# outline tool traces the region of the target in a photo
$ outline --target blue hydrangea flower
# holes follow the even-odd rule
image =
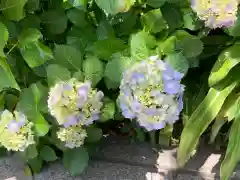
[[[4,110],[1,115],[0,124],[0,144],[4,146],[7,150],[18,151],[24,151],[29,145],[34,144],[35,144],[33,130],[32,132],[33,123],[28,121],[26,116],[22,113],[15,110],[12,114],[9,110]]]
[[[149,131],[154,130],[161,129],[165,127],[167,123],[172,124],[179,119],[179,115],[183,108],[183,98],[184,86],[180,82],[183,77],[183,74],[176,71],[168,64],[157,58],[157,56],[152,56],[148,60],[144,60],[135,64],[129,68],[124,72],[120,87],[120,94],[118,99],[121,110],[124,117],[131,119],[136,119],[140,126],[144,127]]]
[[[84,82],[80,82],[73,78],[66,82],[60,82],[50,89],[48,103],[48,107],[51,115],[55,117],[59,125],[63,125],[66,128],[77,125],[84,125],[86,126],[91,124],[95,121],[99,119],[101,109],[103,105],[102,100],[104,96],[102,92],[91,88],[91,83],[88,81]]]
[[[199,18],[204,21],[206,26],[212,28],[224,27],[228,27],[233,26],[237,18],[237,12],[238,8],[239,0],[191,0],[191,5],[192,9],[196,12]]]

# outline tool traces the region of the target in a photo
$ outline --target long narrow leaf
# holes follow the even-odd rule
[[[189,156],[196,146],[202,133],[204,132],[211,122],[212,122],[219,112],[224,102],[227,97],[237,85],[239,83],[235,82],[230,85],[221,91],[211,88],[208,93],[204,100],[202,102],[193,113],[190,118],[187,122],[185,126],[181,136],[180,145],[178,151],[178,162],[180,166],[184,166],[185,162],[191,157]]]
[[[239,162],[240,158],[239,151],[240,153],[240,138],[239,134],[240,130],[240,112],[238,111],[235,116],[235,119],[232,125],[229,137],[229,140],[227,149],[224,160],[221,165],[220,172],[220,174],[221,180],[228,180],[232,174],[235,168],[237,163]],[[238,110],[240,106],[239,107],[240,100],[238,103]]]
[[[233,67],[235,67],[240,61],[240,46],[239,44],[235,44],[227,49],[221,53],[212,70],[208,80],[209,84],[211,87],[215,85],[225,78]]]

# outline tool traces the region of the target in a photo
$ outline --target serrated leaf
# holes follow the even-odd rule
[[[34,43],[29,43],[25,45],[25,46],[20,49],[22,55],[24,59],[31,68],[34,68],[39,66],[43,64],[48,60],[52,59],[53,57],[52,51],[49,47],[45,45],[40,42],[32,42]]]
[[[200,40],[201,39],[195,36],[191,36],[184,38],[181,42],[181,48],[178,48],[182,50],[182,54],[187,58],[192,58],[197,56],[202,53],[203,49],[203,42]]]
[[[86,80],[90,80],[93,86],[95,86],[102,78],[104,74],[104,69],[105,65],[101,60],[94,56],[88,56],[83,62],[83,73]]]
[[[156,42],[155,38],[146,32],[144,31],[142,31],[132,35],[130,41],[131,52],[131,56],[136,60],[142,60],[148,58],[150,55],[150,50],[156,46]]]
[[[130,58],[126,57],[122,56],[124,55],[120,55],[118,56],[114,56],[111,61],[108,62],[106,66],[104,76],[108,78],[109,80],[113,82],[119,86],[120,84],[121,78],[122,80],[122,75],[127,66],[132,62]]]
[[[236,114],[236,117],[231,127],[230,132],[228,144],[225,156],[220,168],[220,174],[221,180],[229,180],[236,166],[240,159],[239,155],[240,149],[240,139],[238,135],[238,134],[240,130],[240,115],[239,110]],[[238,103],[238,109],[239,107],[239,101]]]
[[[70,79],[71,77],[71,73],[68,71],[69,70],[59,65],[55,64],[52,64],[47,67],[47,74],[48,82],[49,86],[52,86],[59,81],[66,81]]]
[[[85,148],[81,147],[79,148],[72,149],[66,150],[63,154],[63,163],[66,169],[68,169],[72,175],[77,176],[75,175],[79,175],[84,172],[85,169],[87,168],[89,160],[89,156],[87,150]]]
[[[189,68],[189,64],[187,59],[181,54],[183,53],[174,53],[176,54],[171,54],[166,57],[165,60],[167,62],[177,71],[182,73],[186,75],[187,72]]]
[[[5,57],[5,55],[3,51],[4,48],[8,40],[8,36],[9,36],[7,27],[1,22],[0,23],[0,56]]]
[[[221,52],[214,66],[213,67],[208,80],[209,86],[213,86],[215,85],[225,78],[229,73],[231,69],[237,65],[240,61],[240,44],[234,44],[234,45]]]
[[[97,28],[96,34],[97,33],[98,40],[102,40],[111,38],[115,38],[114,28],[113,30],[113,28],[107,20],[104,20],[100,22]]]
[[[5,59],[5,58],[0,57],[0,91],[1,91],[5,88],[10,88],[8,87],[14,88],[18,90],[20,90],[20,88],[14,77],[8,64]]]
[[[5,96],[6,106],[9,111],[13,111],[19,99],[16,95],[10,94],[6,94]]]
[[[51,147],[44,145],[40,152],[40,156],[41,156],[43,160],[49,162],[54,161],[58,158],[57,157],[55,152]]]
[[[183,12],[184,16],[183,14],[183,18],[184,28],[186,28],[193,31],[200,29],[203,25],[204,24],[200,21],[198,19],[197,15],[195,14],[191,8],[187,8],[189,9],[184,9]]]
[[[183,25],[182,14],[181,16],[180,8],[177,6],[172,4],[166,3],[162,6],[161,5],[161,9],[163,16],[167,23],[169,27],[169,30],[172,31],[175,29],[182,27]]]
[[[55,63],[63,66],[64,67],[68,68],[69,70],[76,71],[81,71],[82,63],[82,54],[79,50],[74,47],[70,45],[56,45],[54,52]]]
[[[67,23],[68,19],[64,12],[62,11],[52,10],[51,10],[44,12],[41,16],[41,20],[44,25],[48,31],[52,33],[53,34],[61,34],[65,31],[67,27]]]
[[[87,137],[85,141],[89,143],[94,143],[100,141],[103,135],[102,129],[94,127],[89,127],[86,129],[87,133]]]
[[[71,9],[67,11],[67,15],[69,19],[76,27],[83,28],[86,26],[87,26],[88,23],[86,19],[86,15],[84,11],[74,8],[72,9]]]
[[[163,30],[168,28],[168,26],[164,18],[163,17],[160,9],[155,9],[150,11],[149,11],[141,16],[141,21],[144,26],[145,27],[147,31],[149,31],[153,33],[157,33],[162,31]]]
[[[0,3],[0,8],[2,11],[2,12],[6,19],[16,21],[22,20],[20,19],[24,18],[24,10],[25,2],[26,4],[27,0],[17,0],[19,1],[13,0],[2,0]]]
[[[19,38],[19,46],[22,47],[23,47],[29,43],[31,43],[38,42],[38,41],[42,36],[41,32],[37,29],[32,28],[28,28],[28,29],[23,30],[20,35]]]
[[[114,119],[114,117],[116,109],[115,102],[109,98],[107,98],[105,97],[103,101],[103,105],[104,104],[102,109],[101,112],[101,116],[100,120],[101,122],[105,122],[111,119]]]
[[[155,7],[153,8],[158,8],[162,6],[162,4],[163,6],[166,1],[167,3],[167,0],[147,0],[147,4],[150,6]]]
[[[97,56],[105,60],[109,60],[113,54],[119,52],[123,51],[126,47],[125,42],[123,40],[115,38],[111,38],[109,39],[99,40],[94,43],[88,50],[88,51],[92,52]]]
[[[114,15],[120,12],[125,12],[129,10],[133,4],[134,4],[135,0],[107,0],[109,1],[103,0],[95,0],[95,1],[100,8],[107,14],[111,14]]]
[[[197,108],[192,114],[190,118],[186,123],[182,133],[181,136],[180,144],[178,149],[177,156],[178,162],[180,166],[183,166],[190,157],[191,152],[193,151],[198,143],[199,139],[202,134],[212,122],[219,112],[224,102],[227,97],[233,90],[236,86],[237,86],[238,82],[233,82],[233,83],[222,90],[218,90],[211,88],[205,98]]]

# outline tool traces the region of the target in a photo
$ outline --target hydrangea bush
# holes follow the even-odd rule
[[[239,64],[240,50],[239,39],[240,33],[239,0],[128,0],[59,0],[55,1],[35,0],[1,0],[0,5],[0,141],[1,148],[18,153],[32,172],[39,173],[44,162],[51,162],[63,157],[63,165],[74,175],[80,174],[87,168],[89,157],[104,135],[109,133],[109,127],[123,125],[122,132],[128,128],[129,138],[141,140],[149,140],[153,143],[169,145],[176,141],[179,146],[178,153],[178,159],[179,165],[183,166],[197,148],[202,134],[206,133],[210,137],[209,142],[219,146],[219,139],[229,139],[220,144],[228,144],[224,161],[221,166],[221,180],[228,180],[239,160],[240,139],[237,135],[240,125],[238,109],[239,99]],[[231,129],[227,128],[232,124]]]

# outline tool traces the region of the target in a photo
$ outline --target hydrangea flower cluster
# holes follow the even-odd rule
[[[54,86],[50,89],[48,103],[48,107],[52,116],[55,117],[59,125],[63,126],[57,134],[59,139],[65,142],[67,147],[79,147],[83,142],[86,136],[86,132],[83,127],[92,124],[96,120],[98,120],[100,115],[100,111],[103,105],[102,101],[104,94],[100,91],[91,88],[91,84],[90,81],[80,82],[73,78],[66,82],[61,81]]]
[[[69,126],[71,127],[64,128],[60,128],[58,132],[57,133],[57,137],[63,142],[65,142],[65,146],[72,149],[73,148],[82,146],[84,143],[84,141],[87,136],[86,130],[81,126]]]
[[[180,82],[184,75],[176,71],[168,64],[157,58],[157,56],[152,56],[148,60],[144,60],[135,64],[124,72],[120,87],[120,94],[118,99],[120,107],[125,118],[136,119],[139,125],[147,129],[148,131],[161,129],[165,127],[167,123],[171,124],[178,120],[181,112],[183,108],[183,98],[184,86]]]
[[[205,25],[208,27],[213,28],[229,27],[233,25],[234,25],[235,21],[236,21],[237,17],[236,18],[238,8],[239,0],[191,0],[191,6],[192,8],[197,14],[200,19],[205,21]]]
[[[4,110],[1,115],[0,126],[0,144],[4,146],[9,152],[9,150],[18,151],[24,151],[29,145],[34,144],[35,144],[33,130],[32,132],[33,123],[28,121],[26,116],[22,113],[15,110],[12,114],[9,110]]]

